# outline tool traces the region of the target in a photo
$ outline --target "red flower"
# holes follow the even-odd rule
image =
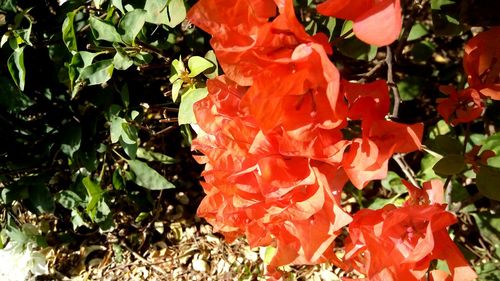
[[[380,46],[388,45],[398,38],[401,31],[402,23],[400,0],[328,0],[317,6],[318,13],[325,15],[354,21],[353,30],[356,36],[363,41],[369,44]]]
[[[326,35],[319,33],[313,36],[307,34],[300,22],[296,19],[292,0],[273,1],[269,0],[248,1],[244,0],[199,0],[191,9],[188,14],[189,20],[196,25],[212,35],[211,44],[226,75],[239,84],[247,86],[251,85],[254,77],[261,73],[270,65],[277,61],[282,62],[290,61],[291,54],[297,46],[303,43],[314,42],[321,44],[327,52],[331,54],[331,48],[328,43]],[[270,22],[268,19],[275,16],[274,20]],[[276,7],[280,11],[276,17]]]
[[[500,100],[500,26],[490,28],[492,29],[480,33],[468,41],[465,46],[465,53],[463,61],[465,71],[468,76],[468,82],[470,87],[475,89],[483,95],[496,100]]]
[[[429,269],[431,261],[438,259],[447,262],[450,273],[440,272],[430,272],[435,280],[447,280],[448,276],[457,281],[473,280],[478,277],[470,267],[460,251],[450,238],[446,227],[456,222],[455,216],[445,210],[445,205],[435,204],[430,205],[416,198],[412,198],[406,206],[398,208],[391,204],[379,210],[362,209],[353,216],[353,220],[349,226],[349,238],[346,244],[346,250],[345,261],[353,267],[367,276],[367,280],[387,281],[394,280],[426,280],[426,273]],[[424,193],[417,194],[411,191],[410,196],[418,195],[420,198]]]
[[[340,264],[333,251],[331,245],[341,228],[350,222],[350,216],[339,206],[341,191],[347,179],[339,165],[331,165],[302,156],[300,151],[294,156],[290,151],[287,156],[280,153],[281,146],[286,144],[287,139],[281,137],[279,128],[266,135],[256,126],[255,121],[245,110],[241,110],[240,101],[246,90],[225,77],[221,77],[208,81],[208,96],[195,104],[194,110],[201,132],[193,142],[192,148],[201,151],[205,156],[197,158],[207,164],[203,173],[205,181],[202,185],[207,195],[202,201],[198,210],[198,215],[205,218],[218,231],[222,232],[229,241],[240,235],[246,235],[251,246],[271,246],[277,248],[269,266],[271,270],[277,266],[293,263],[316,263],[330,261]]]
[[[322,46],[312,43],[298,45],[290,56],[290,61],[282,64],[277,63],[268,67],[266,72],[255,78],[254,83],[243,99],[242,103],[244,107],[248,108],[250,114],[254,116],[261,129],[266,133],[278,127],[282,127],[286,131],[296,130],[308,126],[312,129],[318,127],[326,129],[332,129],[338,127],[344,122],[345,114],[345,105],[339,95],[339,75],[338,71],[328,58]]]
[[[495,156],[496,154],[494,151],[490,150],[485,150],[480,153],[482,146],[474,145],[472,149],[464,155],[465,161],[467,164],[471,165],[473,170],[477,173],[479,172],[480,167],[484,165],[488,165],[488,159]]]
[[[453,86],[441,86],[440,89],[443,93],[450,95],[448,98],[440,98],[436,100],[438,104],[437,109],[439,113],[445,121],[453,125],[470,122],[478,118],[482,115],[485,105],[479,93],[474,88],[470,88],[457,92]]]

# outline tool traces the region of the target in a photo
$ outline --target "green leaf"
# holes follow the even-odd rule
[[[145,148],[140,147],[137,151],[137,157],[140,158],[144,159],[148,161],[157,161],[164,164],[173,164],[177,162],[176,159],[161,153],[156,152],[149,150],[143,149]]]
[[[422,91],[425,80],[419,77],[414,76],[410,76],[408,77],[403,79],[397,83],[397,85],[401,98],[403,101],[407,101],[412,100],[419,96]]]
[[[135,159],[136,157],[136,153],[138,148],[138,144],[136,143],[127,143],[123,141],[123,138],[120,138],[120,144],[125,152],[131,159]]]
[[[63,23],[62,28],[62,35],[64,43],[68,49],[72,54],[76,53],[78,50],[76,36],[74,25],[75,12],[69,12],[66,17]]]
[[[368,204],[367,208],[369,209],[376,210],[380,209],[389,204],[391,204],[400,196],[396,196],[392,198],[377,198],[379,197],[374,198],[372,202]]]
[[[194,103],[206,97],[208,93],[207,88],[201,88],[197,89],[191,90],[185,93],[181,97],[181,102],[179,108],[178,121],[179,125],[196,123],[196,119],[193,111],[193,107]]]
[[[459,3],[455,0],[431,0],[432,18],[433,26],[436,34],[444,36],[455,36],[461,33],[464,27],[460,22],[459,17],[461,10]]]
[[[349,38],[354,36],[354,33],[352,32],[353,26],[353,21],[349,20],[347,20],[343,23],[341,31],[340,36],[344,36],[350,33],[352,33],[346,37],[344,38]]]
[[[219,68],[216,56],[215,57],[215,53],[213,50],[209,50],[205,55],[205,59],[209,60],[213,65],[213,71],[204,71],[206,72],[205,75],[207,78],[212,79],[218,76]]]
[[[183,80],[179,79],[178,79],[174,81],[172,85],[172,101],[175,103],[179,95],[179,91],[181,90],[183,84]]]
[[[170,189],[176,187],[172,183],[167,180],[155,170],[151,168],[145,163],[141,161],[137,160],[129,160],[128,163],[132,172],[135,174],[134,182],[138,185],[151,190],[157,190]]]
[[[500,201],[500,188],[498,184],[498,179],[500,179],[500,169],[498,168],[487,166],[482,166],[478,172],[476,180],[476,184],[480,192],[485,196],[491,199],[495,200]]]
[[[73,228],[75,231],[78,227],[83,226],[87,226],[87,224],[83,216],[77,209],[73,209],[71,213],[71,222],[73,226]]]
[[[445,135],[451,132],[451,127],[443,120],[439,120],[437,124],[431,128],[429,135],[430,140],[431,139],[435,139],[437,136],[441,135]]]
[[[182,22],[186,17],[186,8],[183,0],[146,0],[145,4],[144,9],[147,13],[146,21],[150,23],[157,24],[164,24],[172,28],[176,26]]]
[[[123,14],[125,14],[125,11],[123,7],[122,0],[112,0],[111,3],[111,4],[119,10]]]
[[[419,23],[415,23],[412,27],[410,31],[408,36],[407,41],[411,41],[419,39],[424,36],[428,34],[428,30],[427,29],[423,24]]]
[[[465,160],[464,162],[464,157],[462,155],[454,154],[450,154],[445,156],[441,159],[434,165],[433,169],[436,173],[437,174],[443,176],[449,176],[453,175],[458,174],[463,171],[466,167]]]
[[[55,197],[56,201],[60,204],[65,208],[70,209],[76,208],[76,207],[81,205],[84,201],[83,200],[79,195],[74,192],[70,190],[64,190],[58,193],[57,193]]]
[[[131,125],[127,122],[124,122],[120,125],[122,126],[121,137],[124,142],[128,144],[135,144],[137,143],[138,135],[137,129],[133,126]]]
[[[189,58],[188,63],[188,67],[190,71],[189,77],[194,77],[198,75],[204,71],[210,68],[214,67],[213,63],[206,59],[202,57],[198,56],[193,56]]]
[[[346,56],[359,60],[363,60],[370,61],[374,59],[377,53],[378,48],[375,46],[369,45],[361,41],[355,37],[352,37],[341,41],[337,44],[337,48],[338,48],[340,52]]]
[[[407,192],[407,190],[403,183],[402,183],[401,179],[398,174],[394,173],[396,172],[389,171],[386,178],[382,180],[381,181],[381,185],[385,188],[396,194],[401,194]]]
[[[132,66],[134,62],[133,61],[122,48],[118,47],[115,47],[116,51],[116,53],[113,59],[113,64],[116,70],[126,70],[131,66]]]
[[[122,39],[124,43],[133,45],[134,41],[136,37],[142,29],[144,25],[146,18],[146,11],[140,9],[136,9],[127,13],[121,20],[119,24],[119,29],[122,34]]]
[[[490,150],[494,151],[497,155],[500,155],[500,133],[496,133],[490,136],[485,140],[480,152],[482,152],[486,150]]]
[[[80,149],[82,132],[81,128],[78,124],[72,123],[69,124],[69,125],[64,128],[61,132],[62,139],[61,142],[61,151],[67,155],[72,158],[74,153]]]
[[[29,187],[29,196],[27,199],[32,210],[35,210],[39,214],[44,213],[48,213],[53,212],[55,208],[54,203],[54,199],[48,187],[44,184],[36,184]]]
[[[111,142],[114,143],[118,142],[122,134],[123,130],[122,124],[126,122],[126,120],[120,117],[118,117],[114,116],[113,118],[112,116],[110,127],[110,134]]]
[[[112,176],[112,182],[113,186],[116,190],[120,190],[124,188],[125,186],[125,182],[121,174],[120,169],[115,169]]]
[[[436,47],[437,46],[433,43],[429,41],[425,40],[426,41],[419,42],[414,45],[411,50],[411,54],[414,60],[420,62],[426,61],[430,59],[433,55],[435,51]]]
[[[87,82],[87,85],[98,85],[107,82],[112,76],[114,68],[113,59],[108,59],[110,60],[105,60],[97,62],[85,67],[81,70],[80,74],[77,80],[77,83],[84,84]],[[84,86],[75,87],[72,94],[73,97],[76,96],[77,92]]]
[[[24,46],[14,50],[14,51],[8,59],[7,63],[9,71],[15,83],[19,88],[22,92],[24,90],[25,84],[25,79],[26,73],[24,63]]]
[[[112,42],[121,42],[121,38],[120,34],[116,31],[116,28],[112,25],[95,17],[91,16],[89,19],[90,27],[91,25],[92,32],[97,40],[102,40]]]
[[[486,212],[482,212],[480,213],[471,213],[474,219],[482,237],[493,245],[500,244],[500,217],[490,214]]]
[[[458,139],[454,138],[449,135],[439,135],[433,140],[429,140],[427,143],[428,147],[435,152],[441,154],[441,155],[456,154],[461,154],[461,153],[463,149],[462,144]]]
[[[87,205],[86,209],[87,213],[93,222],[95,219],[95,217],[97,205],[101,199],[104,192],[101,188],[99,184],[95,182],[88,176],[81,181],[86,189],[90,199]]]

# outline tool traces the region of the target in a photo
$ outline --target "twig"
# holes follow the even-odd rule
[[[415,178],[415,174],[404,158],[401,154],[394,154],[392,158],[394,159],[401,169],[407,178],[414,186],[419,187],[419,186]]]
[[[162,274],[165,276],[168,274],[162,269],[146,259],[139,254],[133,250],[127,245],[123,242],[119,244],[123,247],[138,259],[142,262],[149,266],[153,269]]]
[[[446,179],[443,187],[445,191],[445,201],[447,204],[446,210],[450,210],[450,209],[452,198],[451,199],[452,184],[450,184],[452,177],[451,175],[446,178]]]
[[[393,106],[392,112],[390,118],[392,119],[396,119],[398,118],[399,110],[399,106],[401,102],[401,98],[397,86],[394,81],[393,72],[393,67],[392,63],[393,59],[393,55],[390,46],[386,46],[386,57],[385,61],[387,66],[387,84],[389,87],[394,97]]]

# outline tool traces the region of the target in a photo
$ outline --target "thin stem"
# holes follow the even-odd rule
[[[392,158],[394,159],[401,169],[405,175],[406,177],[414,186],[419,187],[419,186],[415,178],[415,174],[404,158],[401,154],[394,154]]]
[[[393,70],[393,55],[390,46],[386,46],[386,57],[385,61],[387,66],[387,84],[394,97],[393,106],[392,112],[390,117],[394,119],[397,119],[399,114],[399,107],[401,102],[401,98],[397,86],[394,81]]]
[[[452,184],[450,184],[451,182],[452,177],[451,175],[447,177],[444,184],[445,196],[445,201],[447,204],[446,210],[450,210],[450,208],[452,201],[451,195],[452,191]]]

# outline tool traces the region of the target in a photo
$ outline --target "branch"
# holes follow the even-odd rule
[[[393,64],[392,66],[393,59],[393,55],[390,46],[386,46],[386,57],[385,61],[387,66],[387,84],[389,88],[393,95],[394,99],[392,112],[390,116],[391,119],[396,119],[398,118],[399,110],[399,106],[401,102],[401,100],[398,88],[394,81],[393,74]]]
[[[413,171],[404,158],[402,154],[394,154],[392,158],[394,159],[401,169],[402,170],[406,177],[414,186],[419,187],[419,185],[416,180],[414,171]]]

